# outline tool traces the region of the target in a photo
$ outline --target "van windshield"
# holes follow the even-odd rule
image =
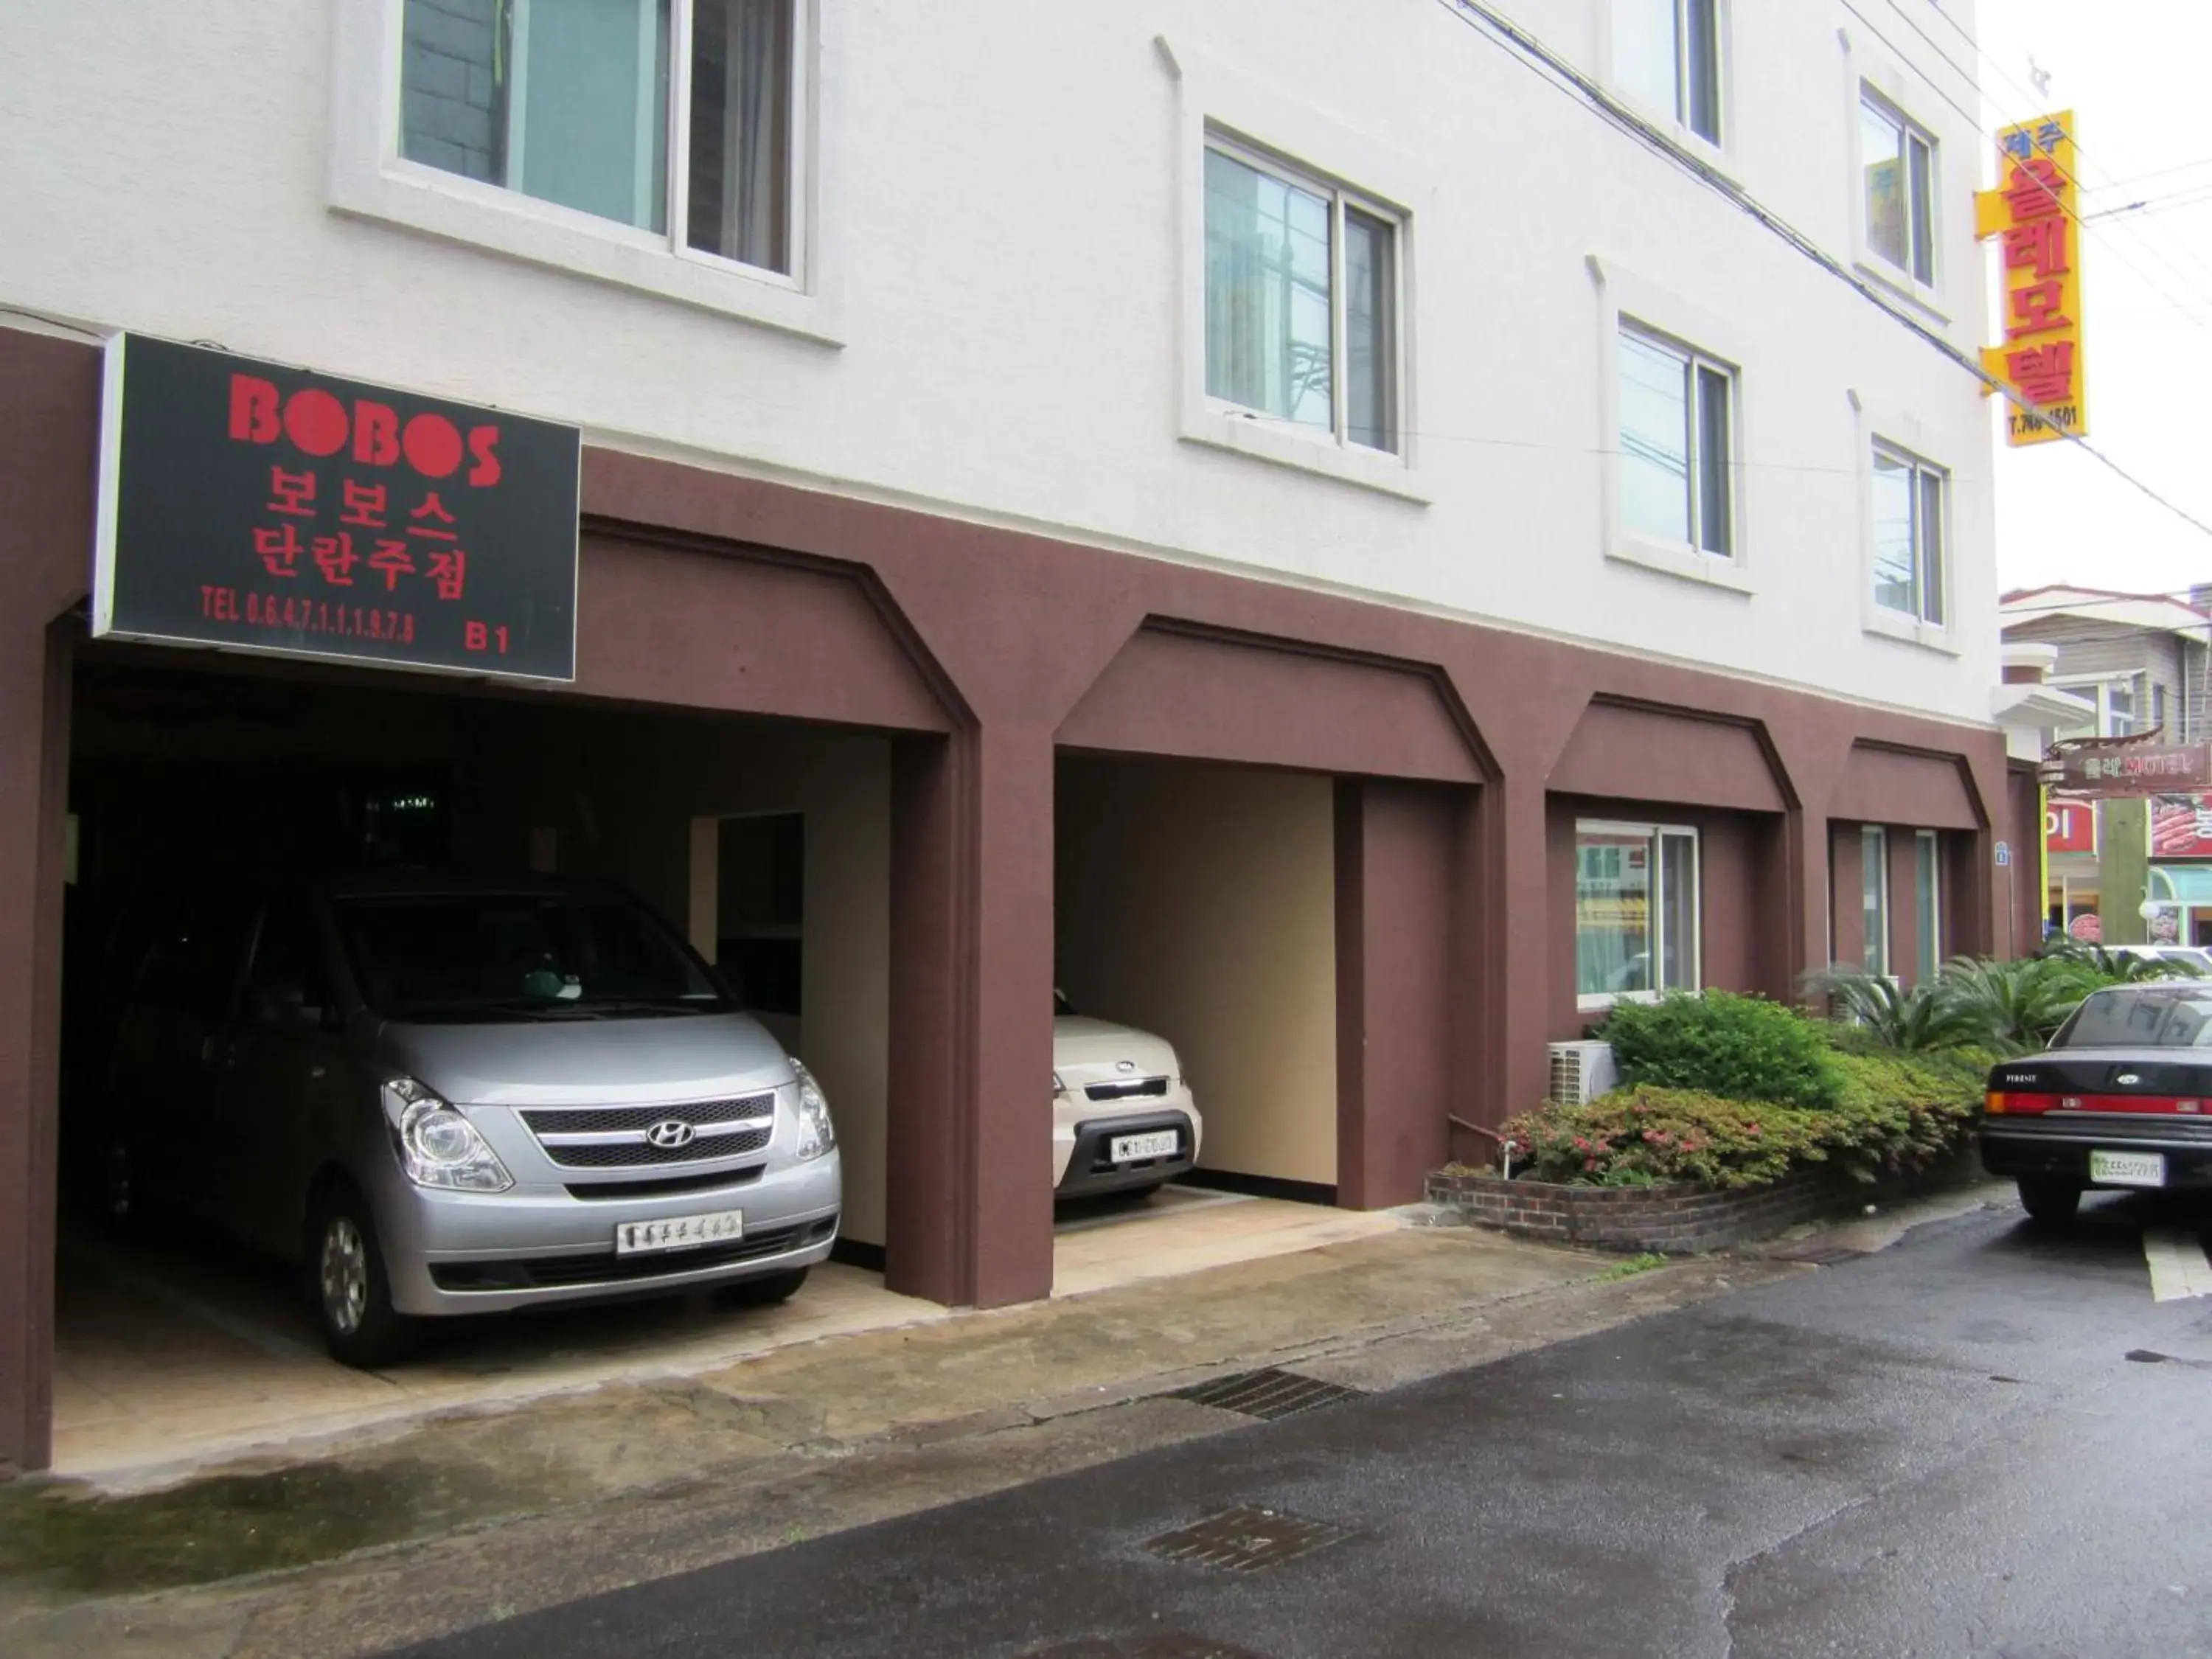
[[[592,894],[460,894],[351,896],[337,902],[339,931],[362,997],[373,1010],[392,1017],[448,1020],[509,1018],[525,1019],[671,1016],[726,1011],[733,1005],[696,957],[649,911],[617,896]]]

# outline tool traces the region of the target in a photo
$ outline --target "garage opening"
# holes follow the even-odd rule
[[[74,687],[66,899],[55,1464],[66,1471],[203,1455],[295,1423],[302,1432],[457,1400],[576,1364],[630,1363],[671,1349],[743,1354],[788,1324],[815,1333],[868,1318],[883,1253],[890,945],[891,739],[876,733],[770,720],[632,710],[310,665],[238,664],[125,647],[82,651]],[[643,1301],[561,1304],[430,1322],[411,1357],[371,1374],[328,1358],[300,1225],[316,1198],[294,1190],[343,1105],[312,1094],[333,1079],[302,1065],[282,1079],[298,1109],[271,1112],[260,1073],[278,1049],[330,1042],[336,1076],[344,1032],[328,1030],[312,927],[258,894],[338,871],[358,883],[591,878],[641,899],[680,962],[684,941],[723,971],[739,1003],[812,1073],[832,1107],[842,1167],[842,1250],[786,1305],[763,1308],[735,1285]],[[564,1245],[558,1262],[485,1250],[438,1269],[440,1287],[496,1291],[658,1275],[652,1235],[629,1257],[610,1220],[605,1242]],[[499,1093],[501,1064],[522,1064],[514,1097],[591,1086],[531,1045],[580,1030],[586,988],[556,970],[542,1006],[516,1010],[494,1054],[461,1054],[486,1100]],[[564,1167],[553,1179],[622,1188],[671,1176],[665,1149],[649,1170],[597,1166],[631,1157],[617,1111],[571,1146],[530,1142]],[[792,1243],[739,1217],[760,1202],[716,1162],[668,1212],[713,1211],[727,1254]],[[170,1041],[162,1100],[121,1102],[119,1055]],[[725,1125],[688,1118],[666,1138],[705,1147]],[[649,1034],[657,1052],[678,1041],[676,1010]],[[447,1028],[459,1052],[475,1018]]]
[[[1316,775],[1187,762],[1064,755],[1058,764],[1055,798],[1056,975],[1065,1002],[1055,1022],[1055,1193],[1063,1241],[1060,1283],[1068,1280],[1066,1233],[1139,1217],[1175,1217],[1245,1199],[1261,1201],[1250,1221],[1284,1204],[1334,1205],[1338,1181],[1336,915],[1334,781]],[[1169,1146],[1188,1105],[1198,1144]]]

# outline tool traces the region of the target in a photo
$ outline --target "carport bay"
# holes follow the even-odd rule
[[[1545,1030],[1558,984],[1572,982],[1547,881],[1547,776],[1593,696],[1676,708],[1759,732],[1792,788],[1776,823],[1768,963],[1795,972],[1825,957],[1827,802],[1855,733],[1971,765],[1980,800],[1999,799],[1997,748],[1978,734],[1771,687],[1261,581],[599,448],[586,449],[576,684],[568,690],[499,693],[573,743],[561,712],[674,730],[676,714],[767,721],[778,744],[850,739],[885,756],[881,1245],[891,1287],[945,1304],[994,1305],[1045,1296],[1054,1279],[1047,1079],[1056,948],[1054,793],[1068,765],[1175,762],[1291,775],[1328,795],[1330,895],[1304,878],[1304,939],[1325,908],[1334,943],[1334,1195],[1352,1208],[1407,1201],[1447,1151],[1449,1116],[1489,1123],[1542,1089]],[[16,586],[0,622],[0,1465],[42,1465],[51,1420],[63,917],[68,884],[71,707],[80,659],[97,447],[98,352],[89,345],[0,331],[0,483],[14,509],[0,540]],[[792,799],[716,783],[651,830],[657,869],[628,872],[680,927],[720,921],[689,876],[720,815],[789,814]],[[532,830],[549,829],[557,860],[590,844],[581,816],[537,801],[514,817],[503,855],[528,858]],[[357,679],[374,695],[489,695],[385,671]],[[800,927],[810,937],[823,913],[812,878],[828,858],[809,823]],[[1978,868],[1985,827],[1960,843]],[[1954,948],[1987,934],[1978,915]],[[300,685],[303,670],[259,671]]]

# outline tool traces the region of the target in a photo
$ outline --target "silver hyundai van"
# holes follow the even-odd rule
[[[738,1006],[715,973],[647,906],[617,888],[569,880],[377,877],[180,895],[142,908],[121,943],[130,953],[108,1042],[104,1124],[112,1209],[173,1208],[307,1267],[331,1352],[346,1364],[373,1367],[400,1353],[420,1318],[731,1284],[750,1300],[787,1298],[832,1249],[842,1204],[840,1162],[828,1105],[811,1074]]]

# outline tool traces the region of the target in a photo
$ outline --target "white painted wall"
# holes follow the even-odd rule
[[[1016,0],[822,0],[821,304],[766,307],[842,345],[330,210],[333,93],[374,112],[375,88],[351,68],[334,84],[332,28],[379,0],[204,0],[190,6],[81,0],[1,7],[0,305],[166,334],[580,422],[599,441],[1062,533],[1161,558],[1209,562],[1985,721],[1996,668],[1988,412],[1972,380],[1735,210],[1565,99],[1431,0],[1188,0],[1075,7]],[[1417,486],[1426,505],[1183,440],[1178,328],[1192,307],[1177,249],[1189,92],[1232,103],[1259,138],[1324,167],[1413,180]],[[1748,596],[1607,559],[1601,514],[1606,358],[1592,258],[1612,276],[1724,324],[1745,374]],[[1882,78],[1942,140],[1943,310],[1927,318],[1964,348],[1981,340],[1983,253],[1970,241],[1970,193],[1984,163],[1966,122],[1841,8],[1733,0],[1728,167],[1745,187],[1848,261],[1855,239],[1856,75]],[[1956,472],[1953,653],[1864,630],[1864,424],[1872,421]],[[1499,0],[1526,28],[1587,67],[1599,64],[1609,0]],[[1875,15],[1937,78],[1951,75],[1886,5]],[[1154,40],[1227,72],[1178,81]],[[1937,40],[1950,31],[1925,0],[1903,0]]]
[[[1079,1012],[1152,1030],[1173,1043],[1206,1122],[1200,1162],[1205,1168],[1328,1185],[1335,1183],[1337,1110],[1333,785],[1328,778],[1200,765],[1073,760],[1061,763],[1057,796],[1056,963],[1060,983]]]

